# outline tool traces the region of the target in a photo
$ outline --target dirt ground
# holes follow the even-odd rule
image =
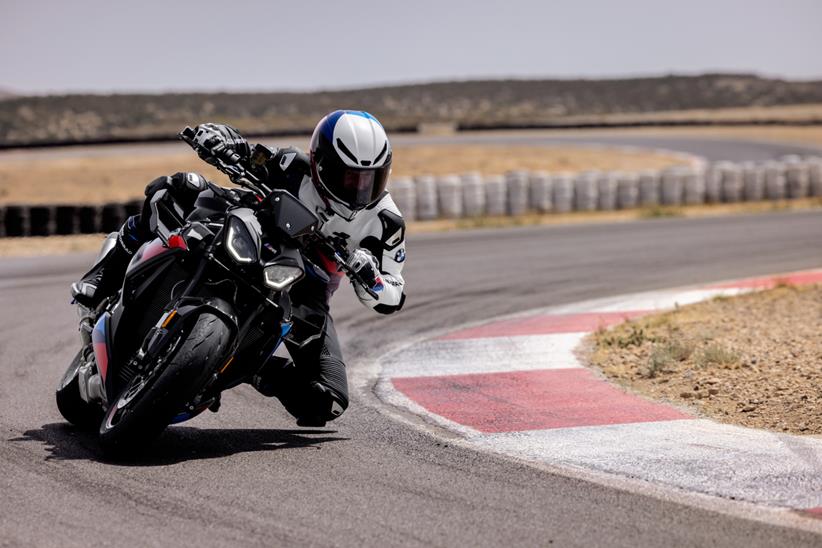
[[[699,414],[724,422],[797,434],[822,434],[822,286],[797,287],[784,285],[774,289],[732,297],[723,297],[630,321],[610,329],[600,330],[591,336],[587,358],[608,377],[644,395],[690,407]]]
[[[24,155],[0,157],[0,205],[12,203],[100,203],[128,200],[141,197],[146,184],[158,176],[179,171],[197,171],[216,181],[226,182],[226,177],[191,153],[173,154],[124,155],[64,156],[46,160],[41,155],[34,163]],[[590,169],[613,170],[633,170],[664,167],[682,163],[682,158],[646,151],[591,147],[563,147],[470,145],[398,146],[394,154],[394,177],[427,174],[435,175],[476,171],[486,174],[500,174],[510,170],[520,169],[575,172]]]

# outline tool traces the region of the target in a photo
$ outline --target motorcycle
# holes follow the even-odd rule
[[[347,266],[347,251],[322,235],[320,219],[288,191],[270,188],[222,144],[211,142],[206,134],[187,127],[179,135],[203,158],[243,188],[232,190],[212,186],[199,194],[193,210],[187,216],[166,190],[157,191],[150,200],[151,228],[156,238],[144,244],[133,256],[119,291],[91,310],[79,305],[81,347],[57,386],[56,399],[58,408],[66,421],[84,429],[98,428],[98,441],[105,452],[114,455],[138,451],[170,425],[190,420],[206,410],[218,411],[222,392],[247,381],[270,362],[286,337],[300,345],[307,344],[321,327],[293,312],[288,289],[308,274],[329,282],[325,271],[311,262],[304,252],[308,246],[320,246],[352,280],[374,296],[368,284]],[[274,152],[257,144],[252,161],[264,162]],[[116,243],[116,233],[106,238],[100,257]]]

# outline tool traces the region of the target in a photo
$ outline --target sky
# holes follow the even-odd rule
[[[237,90],[258,91],[336,89],[385,84],[477,78],[539,78],[610,77],[711,72],[750,72],[793,79],[822,79],[822,0],[507,0],[503,1],[357,0],[340,1],[168,0],[0,0],[0,88],[22,93]]]

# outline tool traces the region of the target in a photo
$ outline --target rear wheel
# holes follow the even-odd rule
[[[89,403],[81,398],[79,388],[79,368],[84,364],[82,348],[76,355],[61,379],[56,392],[56,403],[61,414],[67,421],[81,429],[92,430],[99,424],[103,414],[101,406],[95,403]]]
[[[154,372],[135,376],[111,404],[99,427],[99,439],[104,451],[113,456],[121,456],[135,452],[161,433],[183,406],[199,392],[223,359],[230,343],[230,330],[223,320],[211,313],[203,313],[190,330],[184,329],[176,340],[172,341]]]

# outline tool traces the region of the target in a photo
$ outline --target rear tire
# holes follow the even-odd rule
[[[165,359],[167,363],[158,376],[142,380],[138,374],[112,402],[99,427],[99,441],[105,453],[113,457],[120,457],[137,452],[165,429],[174,417],[202,388],[215,370],[223,361],[231,339],[231,331],[222,319],[210,313],[203,313],[187,334],[184,330],[181,340],[171,343],[174,347]]]
[[[87,402],[81,398],[79,388],[79,377],[78,370],[83,364],[83,350],[81,349],[75,356],[61,380],[56,392],[56,402],[61,415],[70,423],[84,430],[92,430],[98,426],[103,416],[103,411],[100,405]]]

